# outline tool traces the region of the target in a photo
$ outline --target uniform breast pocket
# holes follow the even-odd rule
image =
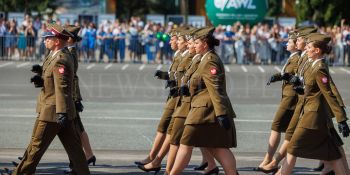
[[[200,85],[201,80],[201,76],[198,74],[193,74],[190,80],[191,87],[192,85],[195,89],[196,88]]]
[[[195,74],[193,75],[192,76],[190,80],[190,92],[192,95],[198,90],[200,81],[200,76],[199,76]]]
[[[201,118],[205,118],[205,117],[207,114],[208,108],[208,104],[207,102],[203,100],[198,100],[197,98],[197,100],[191,103],[191,109],[195,114],[196,115]]]
[[[304,109],[306,111],[318,111],[320,103],[319,104],[319,100],[313,99],[307,99],[305,104]]]
[[[180,100],[184,103],[190,103],[191,102],[191,98],[189,97],[184,97]]]
[[[177,70],[177,71],[182,72],[183,72],[185,68],[181,66],[182,67],[178,67]]]

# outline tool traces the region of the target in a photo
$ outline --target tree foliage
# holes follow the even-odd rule
[[[346,19],[348,22],[350,18],[350,13],[348,8],[350,4],[348,0],[297,0],[295,7],[295,9],[297,13],[297,21],[299,22],[308,21],[312,21],[320,25],[331,25],[340,24],[341,19]]]
[[[35,11],[36,12],[42,13],[43,12],[50,6],[50,0],[0,0],[0,11],[7,12],[21,12],[30,13]]]
[[[269,6],[268,10],[267,15],[270,16],[278,18],[282,13],[282,0],[269,0],[268,3],[268,8]]]
[[[116,0],[117,2],[117,15],[119,18],[126,19],[130,18],[132,16],[143,16],[147,14],[163,14],[165,15],[170,14],[174,14],[179,13],[179,7],[175,5],[175,0],[141,0],[143,1],[137,0]]]

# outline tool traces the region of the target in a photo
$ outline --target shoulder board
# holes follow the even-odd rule
[[[314,62],[312,65],[312,67],[314,70],[327,69],[327,64],[322,60],[320,61]]]

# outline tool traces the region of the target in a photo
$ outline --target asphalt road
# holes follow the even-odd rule
[[[145,152],[150,149],[168,91],[164,89],[165,83],[153,77],[154,71],[158,69],[167,70],[168,65],[122,64],[100,64],[91,63],[79,65],[78,73],[80,80],[80,87],[83,98],[84,110],[81,116],[94,150],[113,151],[138,151]],[[266,150],[271,123],[281,97],[281,83],[275,83],[270,86],[266,86],[266,82],[269,76],[282,68],[282,66],[226,65],[227,90],[237,116],[235,120],[238,137],[238,147],[232,151],[243,154],[261,153],[259,158],[254,157],[257,162]],[[27,146],[36,114],[35,113],[36,97],[39,92],[28,80],[34,75],[30,71],[32,63],[26,62],[0,62],[0,150],[9,148],[21,150]],[[350,94],[349,85],[350,67],[334,67],[329,70],[346,104],[350,104]],[[50,147],[50,149],[63,149],[57,138]],[[350,152],[349,139],[344,139],[344,147],[346,151]]]

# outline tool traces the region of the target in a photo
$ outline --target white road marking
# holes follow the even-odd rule
[[[84,118],[89,119],[102,119],[119,120],[139,120],[158,121],[161,119],[158,117],[118,117],[105,115],[100,117],[92,116],[84,116]],[[34,116],[31,114],[0,114],[0,117],[5,118],[31,118]],[[257,120],[251,119],[234,119],[235,122],[239,122],[256,123],[271,123],[272,121],[273,120],[269,120],[255,119]]]
[[[226,71],[226,72],[230,72],[230,70],[229,66],[225,65],[224,67]]]
[[[142,64],[139,68],[140,71],[144,69],[145,68],[145,64]]]
[[[278,66],[274,66],[274,69],[278,71],[279,72],[281,72],[281,70]]]
[[[244,72],[248,72],[247,68],[243,65],[241,67]]]
[[[333,69],[329,69],[329,70],[331,74],[335,74],[335,71]]]
[[[157,67],[157,70],[161,70],[161,69],[163,65],[161,64],[160,63]]]
[[[344,68],[341,68],[341,70],[349,74],[350,74],[350,71]]]
[[[126,64],[122,66],[122,70],[125,70],[129,65],[130,64]]]
[[[105,70],[109,69],[111,66],[112,68],[112,65],[114,64],[110,63],[104,67]]]
[[[87,68],[88,70],[92,68],[97,64],[94,63],[93,64],[89,64],[91,65],[87,66],[86,70]]]
[[[20,68],[30,64],[29,62],[24,62],[26,63],[22,63],[16,66],[16,68]]]
[[[4,67],[12,64],[15,62],[6,62],[8,63],[1,64],[0,67]]]
[[[266,71],[260,66],[258,66],[258,69],[263,73]]]

